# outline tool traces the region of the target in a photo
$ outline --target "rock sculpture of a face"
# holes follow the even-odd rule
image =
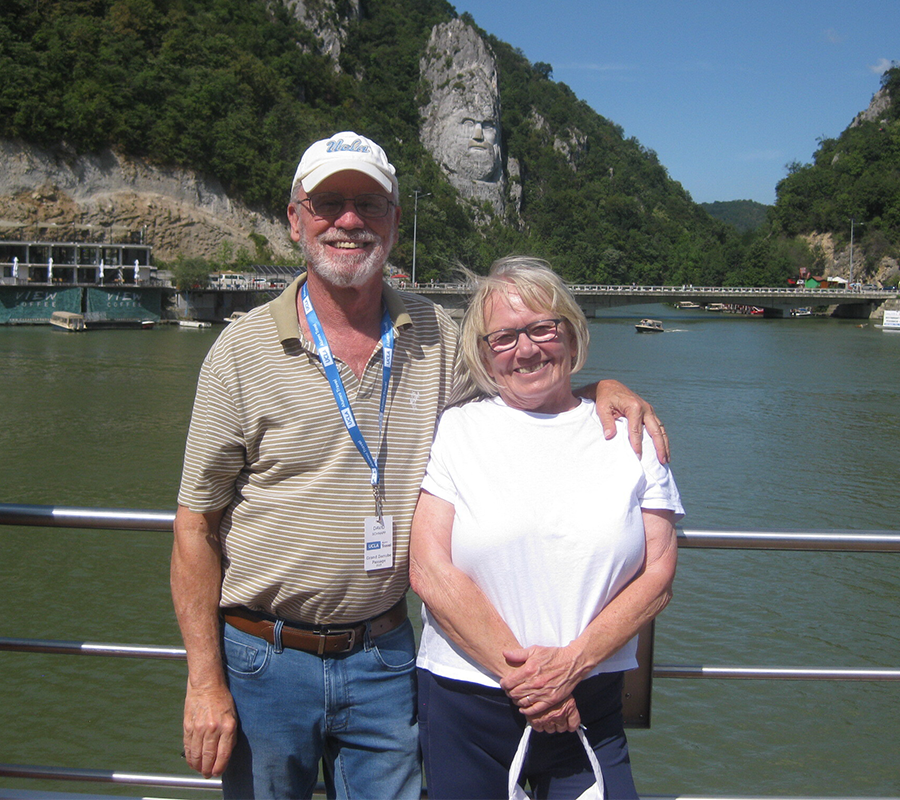
[[[441,167],[454,187],[465,197],[489,201],[497,213],[504,212],[506,199],[506,183],[502,162],[499,94],[496,67],[493,57],[481,37],[459,19],[435,26],[420,65],[422,79],[429,94],[429,101],[422,111],[423,122],[421,132],[423,143]]]
[[[443,133],[448,143],[445,165],[452,172],[464,179],[478,181],[497,182],[502,175],[501,163],[499,121],[492,108],[463,108],[455,107],[452,112],[445,120],[446,126]]]

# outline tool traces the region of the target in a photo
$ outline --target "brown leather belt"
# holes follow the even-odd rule
[[[368,621],[349,626],[321,626],[308,630],[284,624],[281,633],[281,642],[284,647],[322,655],[348,653],[363,639],[367,624],[373,638],[395,629],[407,619],[407,605],[405,597],[385,613]],[[258,637],[271,644],[275,644],[274,632],[277,622],[242,606],[223,609],[224,620],[237,629]]]

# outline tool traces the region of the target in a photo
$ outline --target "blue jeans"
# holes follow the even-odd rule
[[[328,798],[420,798],[421,786],[415,701],[415,644],[411,625],[408,619],[400,627],[372,639],[367,631],[363,641],[347,654],[326,657],[280,647],[281,622],[276,625],[276,645],[224,625],[224,653],[229,684],[238,712],[239,729],[237,742],[223,778],[224,798],[310,798],[318,779],[320,759],[323,763]]]

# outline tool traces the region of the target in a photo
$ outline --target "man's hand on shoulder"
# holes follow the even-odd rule
[[[650,404],[617,380],[607,379],[578,391],[579,395],[594,399],[597,411],[607,439],[612,438],[616,435],[616,419],[625,416],[628,422],[629,440],[634,451],[641,456],[643,431],[645,426],[652,439],[660,463],[667,464],[670,459],[669,443],[664,427]]]

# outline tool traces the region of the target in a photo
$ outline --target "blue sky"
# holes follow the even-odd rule
[[[838,137],[879,88],[882,71],[900,59],[900,0],[631,0],[450,0],[459,13],[468,11],[481,28],[522,51],[530,61],[551,63],[554,79],[567,85],[601,115],[623,127],[625,134],[656,152],[672,178],[680,182],[696,202],[747,199],[773,204],[776,184],[785,176],[788,162],[810,162],[821,138]]]

